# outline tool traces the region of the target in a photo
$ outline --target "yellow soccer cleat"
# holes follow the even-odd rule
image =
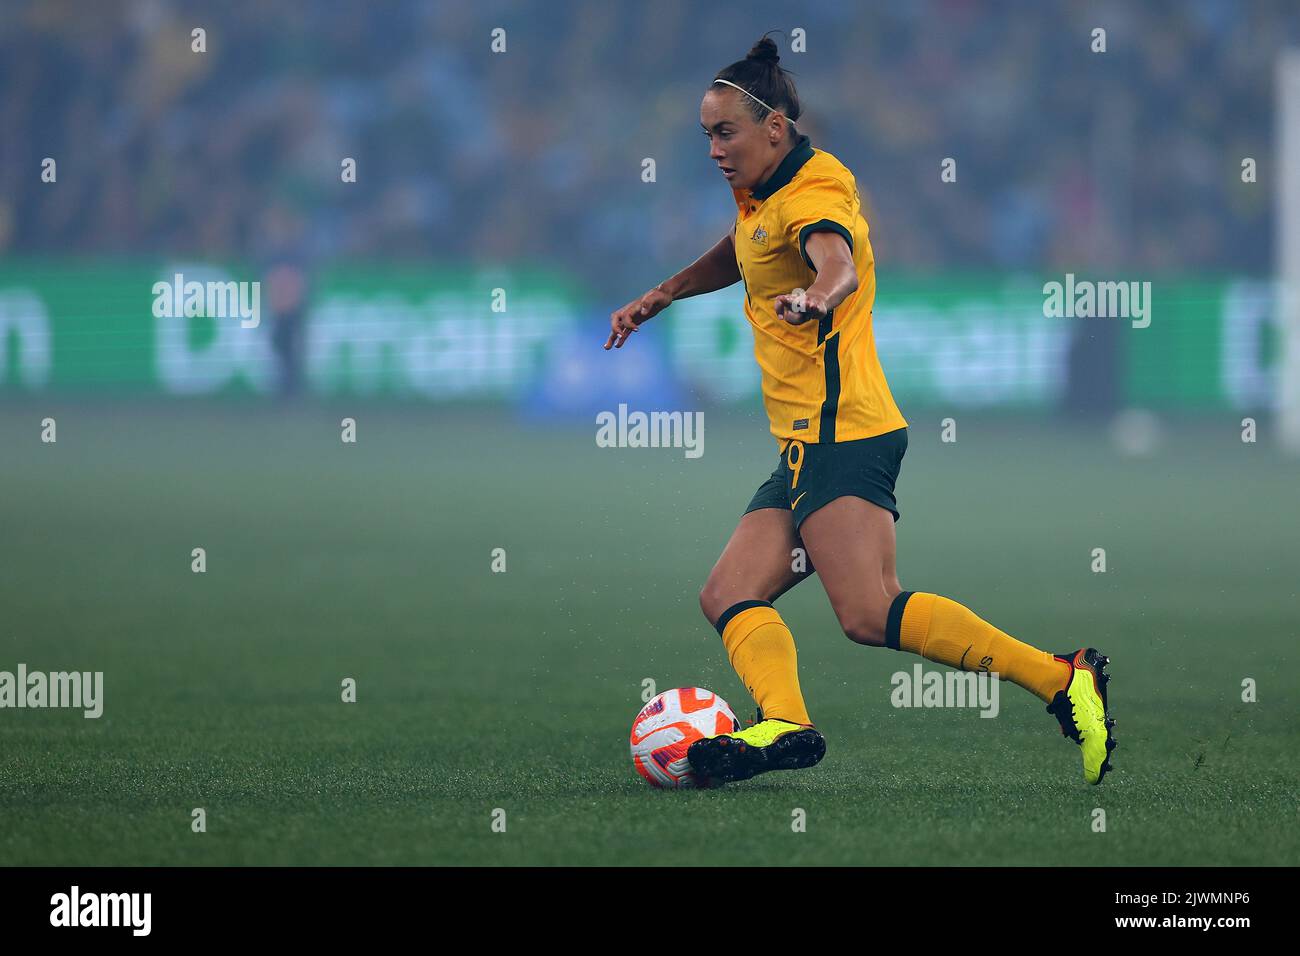
[[[688,750],[687,759],[696,774],[712,783],[743,780],[768,771],[806,768],[817,764],[825,754],[825,739],[815,728],[774,718],[763,719],[760,710],[758,722],[745,729],[695,741]]]
[[[1107,772],[1112,769],[1109,755],[1118,745],[1111,731],[1115,724],[1107,709],[1107,687],[1110,676],[1103,671],[1110,659],[1091,647],[1069,654],[1059,654],[1055,657],[1071,666],[1070,678],[1064,690],[1058,691],[1046,710],[1058,718],[1063,734],[1081,745],[1085,780],[1091,784],[1099,784]]]

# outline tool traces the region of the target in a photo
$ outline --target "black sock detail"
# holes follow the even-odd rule
[[[772,603],[764,600],[749,600],[736,603],[723,612],[714,626],[721,637],[727,624],[738,614],[745,610],[755,607],[773,607]]]
[[[900,650],[901,625],[905,606],[908,600],[915,592],[902,591],[894,599],[888,612],[886,630],[886,646],[895,650]]]

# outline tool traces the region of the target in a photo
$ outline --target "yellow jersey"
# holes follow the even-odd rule
[[[744,309],[754,334],[755,356],[761,371],[762,394],[772,433],[784,445],[790,438],[810,443],[843,442],[876,436],[908,425],[893,399],[877,356],[871,323],[876,284],[873,255],[853,173],[829,153],[813,148],[804,134],[767,181],[752,189],[733,190],[738,209],[733,240],[746,295]],[[836,232],[848,242],[857,272],[858,288],[822,320],[793,326],[776,316],[774,297],[811,286],[817,276],[805,248],[808,235],[818,231]]]

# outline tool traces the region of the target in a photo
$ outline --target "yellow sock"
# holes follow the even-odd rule
[[[765,601],[745,601],[734,605],[720,616],[717,626],[732,665],[762,711],[764,718],[775,718],[811,726],[799,686],[795,644],[790,631],[775,608]]]
[[[936,594],[921,592],[901,592],[889,612],[886,646],[917,654],[929,660],[967,671],[997,672],[1002,680],[1010,680],[1049,703],[1057,691],[1064,688],[1071,672],[1069,666],[1052,655],[1017,640],[985,621],[961,604]]]

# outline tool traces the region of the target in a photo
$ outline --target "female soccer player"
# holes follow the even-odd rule
[[[745,282],[745,315],[752,327],[770,430],[780,444],[779,463],[751,500],[700,594],[701,610],[720,633],[730,661],[759,706],[758,722],[745,729],[695,742],[687,758],[700,777],[738,781],[769,770],[810,767],[822,759],[826,741],[811,721],[799,687],[794,640],[772,602],[808,575],[818,573],[845,635],[860,644],[908,651],[957,669],[993,673],[1038,695],[1082,751],[1085,780],[1100,783],[1115,745],[1106,703],[1107,659],[1092,647],[1056,656],[1018,641],[951,599],[932,593],[901,590],[895,567],[896,480],[907,445],[907,425],[890,392],[873,344],[872,315],[875,290],[874,260],[854,175],[832,155],[815,147],[793,125],[802,113],[796,92],[771,39],[765,37],[742,59],[720,72],[702,99],[700,115],[712,159],[730,185],[738,210],[733,229],[693,264],[611,314],[607,348],[621,348],[646,321],[676,300]],[[794,570],[796,547],[810,558],[806,570]]]

